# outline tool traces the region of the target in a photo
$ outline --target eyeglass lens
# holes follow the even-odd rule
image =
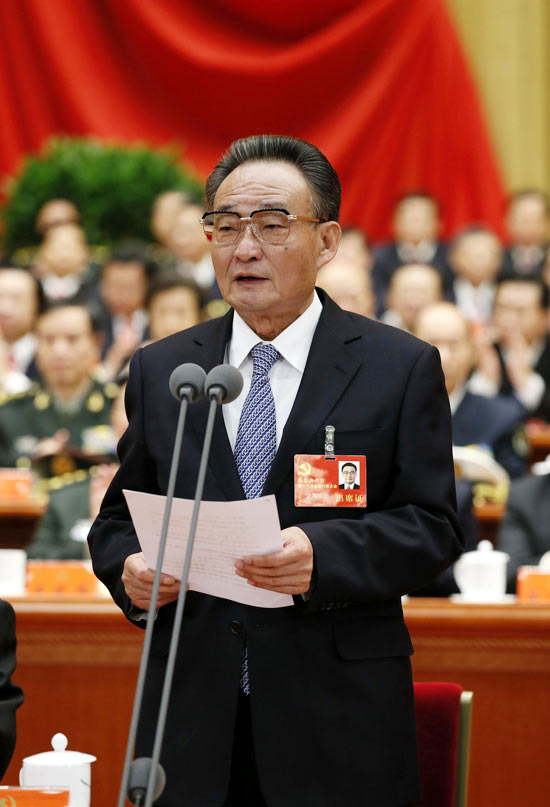
[[[287,214],[280,211],[255,211],[251,217],[251,223],[256,235],[264,242],[275,244],[284,242],[288,238],[290,224]],[[225,245],[234,243],[238,240],[242,228],[247,222],[243,220],[235,213],[216,213],[210,214],[203,219],[204,232],[214,244]]]

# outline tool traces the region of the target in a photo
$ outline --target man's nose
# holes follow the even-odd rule
[[[262,249],[261,243],[256,235],[251,222],[245,222],[235,248],[235,256],[242,260],[246,260],[257,259],[261,257]]]

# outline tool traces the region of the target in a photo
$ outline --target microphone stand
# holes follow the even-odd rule
[[[197,391],[190,384],[183,384],[179,389],[177,395],[180,401],[180,407],[168,484],[166,500],[150,604],[147,616],[145,633],[136,688],[122,776],[117,807],[124,807],[127,793],[132,758],[143,697],[145,681],[152,639],[158,593],[167,538],[169,522],[180,456],[183,435],[188,406],[195,399]],[[154,775],[149,778],[149,788],[156,779],[156,770]],[[137,806],[140,800],[138,796],[135,802]]]
[[[200,505],[202,499],[208,459],[211,446],[216,408],[223,402],[226,391],[222,386],[211,386],[207,393],[210,399],[210,403],[203,447],[200,463],[195,496],[182,576],[180,589],[177,602],[164,682],[155,735],[145,800],[145,807],[151,807],[154,796],[154,791],[165,726],[179,640],[187,589],[192,554],[195,538]]]

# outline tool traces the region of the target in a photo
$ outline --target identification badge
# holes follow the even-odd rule
[[[295,507],[367,507],[366,487],[366,457],[362,455],[339,455],[327,453],[323,455],[297,454],[294,459]]]

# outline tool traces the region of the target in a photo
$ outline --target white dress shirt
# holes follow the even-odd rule
[[[272,344],[282,356],[269,371],[269,378],[274,398],[276,415],[276,439],[278,448],[284,428],[298,392],[313,338],[322,310],[322,305],[316,291],[313,301],[303,314],[292,323],[271,342],[265,342],[247,325],[237,312],[234,313],[232,333],[226,349],[225,361],[242,371],[244,381],[242,391],[238,398],[223,407],[224,421],[230,444],[234,451],[240,415],[251,385],[253,362],[250,352],[256,344]]]

